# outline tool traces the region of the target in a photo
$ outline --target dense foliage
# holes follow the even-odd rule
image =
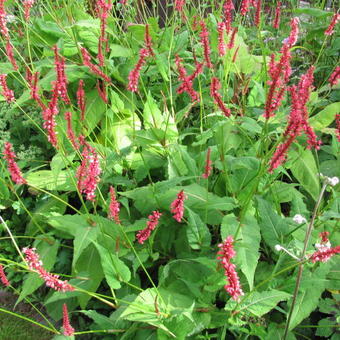
[[[4,289],[0,295],[15,297],[16,302],[29,307],[30,313],[14,309],[14,302],[0,305],[0,333],[21,339],[23,333],[9,331],[13,316],[33,323],[35,335],[41,329],[41,339],[87,338],[92,339],[293,339],[339,338],[340,184],[340,82],[339,53],[340,46],[339,13],[325,6],[326,1],[314,1],[312,5],[298,1],[172,1],[78,1],[0,0],[0,145],[2,152],[0,175],[0,278]]]

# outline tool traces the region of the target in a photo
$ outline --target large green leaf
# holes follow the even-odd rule
[[[311,150],[299,148],[299,150],[290,150],[289,157],[294,161],[288,166],[292,172],[294,176],[307,192],[312,196],[316,201],[320,191],[320,186],[318,174],[318,169],[314,158]]]
[[[312,127],[317,130],[322,130],[330,125],[335,119],[336,114],[340,112],[340,102],[336,102],[326,106],[323,110],[309,119],[309,122]]]
[[[70,170],[60,171],[57,176],[50,170],[38,170],[40,171],[31,172],[25,177],[29,185],[38,188],[49,190],[72,191],[76,191],[76,186],[75,188],[74,182],[71,177],[74,176],[74,171]]]
[[[210,246],[211,238],[210,232],[208,228],[198,215],[191,210],[187,208],[189,216],[188,219],[188,224],[186,228],[186,231],[190,247],[195,250],[203,248],[207,248]]]
[[[128,282],[131,278],[131,274],[129,269],[122,260],[119,259],[117,255],[98,244],[98,243],[94,242],[95,245],[100,255],[102,267],[108,284],[112,289],[117,289],[121,288],[121,282]]]

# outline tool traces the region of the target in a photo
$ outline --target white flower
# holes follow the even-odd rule
[[[339,178],[337,177],[328,178],[330,177],[327,178],[327,183],[332,186],[336,186],[339,182]]]
[[[307,222],[306,218],[299,214],[297,214],[293,217],[293,221],[298,224],[302,224]]]
[[[282,246],[278,244],[276,245],[275,246],[275,250],[277,251],[281,251],[282,250]]]

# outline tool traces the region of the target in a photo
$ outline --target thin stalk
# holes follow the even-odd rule
[[[313,212],[312,218],[308,226],[305,237],[304,245],[299,262],[298,272],[297,277],[295,288],[294,290],[292,303],[287,320],[285,327],[285,331],[284,333],[283,340],[286,340],[288,335],[289,327],[292,316],[296,302],[302,278],[303,268],[306,252],[309,242],[310,237],[314,224],[317,213],[323,196],[328,183],[326,181],[324,182]]]

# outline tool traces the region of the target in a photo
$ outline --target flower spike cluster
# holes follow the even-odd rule
[[[214,99],[214,103],[215,102],[226,117],[229,117],[231,113],[229,108],[227,108],[223,102],[222,98],[218,91],[221,87],[221,85],[218,79],[219,78],[213,77],[211,80],[211,84],[210,91],[211,95]]]
[[[27,182],[23,177],[21,172],[15,160],[16,156],[16,155],[12,149],[12,144],[8,142],[6,142],[4,146],[4,152],[3,150],[4,159],[5,159],[7,163],[8,171],[10,172],[12,180],[17,184],[26,184]]]
[[[187,199],[187,196],[185,195],[183,190],[182,190],[177,194],[177,198],[171,203],[171,213],[173,214],[173,218],[178,222],[181,222],[184,214],[184,200]]]
[[[317,138],[313,129],[308,122],[308,113],[306,105],[312,88],[314,67],[312,66],[305,75],[302,75],[298,85],[294,85],[289,89],[292,97],[292,105],[288,123],[284,133],[285,141],[278,146],[270,162],[269,172],[270,173],[285,161],[289,147],[301,133],[304,130],[308,138],[307,142],[309,148],[319,149],[321,142]]]
[[[110,83],[111,81],[110,77],[109,77],[96,65],[91,62],[91,57],[89,53],[86,48],[82,47],[81,46],[81,51],[83,59],[83,64],[89,68],[92,72],[103,79],[107,82]]]
[[[13,90],[10,90],[7,85],[7,75],[5,74],[0,74],[0,85],[2,88],[2,94],[6,99],[7,102],[10,103],[14,101],[15,101],[14,93]]]
[[[73,336],[74,334],[74,329],[71,325],[69,319],[67,307],[67,306],[64,302],[63,307],[63,335],[66,336]]]
[[[10,284],[8,280],[4,271],[4,269],[2,265],[0,263],[0,279],[3,285],[5,286],[9,286]]]
[[[110,188],[110,200],[109,209],[108,218],[115,221],[116,224],[121,224],[120,217],[119,219],[120,204],[117,200],[115,190],[111,185]]]
[[[157,211],[153,211],[151,215],[148,216],[147,227],[144,229],[139,231],[136,236],[137,240],[140,244],[144,244],[144,243],[150,236],[152,231],[155,229],[159,222],[160,217],[163,214]]]
[[[211,53],[209,41],[209,34],[205,23],[202,19],[202,21],[200,21],[201,31],[200,35],[201,39],[201,43],[203,47],[204,53],[204,57],[206,65],[209,68],[213,68],[213,65],[210,58],[210,53]]]
[[[309,259],[314,263],[317,262],[326,262],[333,256],[337,254],[340,254],[340,246],[335,246],[337,247],[332,248],[328,238],[329,234],[329,232],[323,232],[319,234],[320,240],[321,238],[320,243],[316,243],[315,246],[317,250],[313,253]]]
[[[228,284],[224,286],[225,289],[231,296],[235,301],[239,301],[240,296],[244,295],[240,284],[238,275],[235,269],[237,267],[231,263],[231,259],[235,257],[236,253],[233,247],[234,240],[232,236],[228,236],[223,243],[219,244],[218,246],[220,249],[217,254],[217,257],[220,261],[225,271],[225,275],[228,281]]]
[[[38,255],[35,248],[23,248],[23,252],[25,255],[25,260],[31,270],[38,273],[40,277],[44,280],[47,286],[55,290],[64,292],[69,291],[74,291],[74,287],[66,281],[59,279],[59,275],[54,274],[50,273],[43,268],[43,264]]]
[[[231,31],[231,27],[233,18],[232,16],[232,12],[234,8],[234,5],[232,0],[225,0],[223,7],[224,15],[224,21],[227,33],[228,33]]]

